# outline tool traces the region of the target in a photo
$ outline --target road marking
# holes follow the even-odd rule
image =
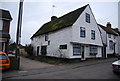
[[[18,71],[18,73],[24,73],[29,71]]]

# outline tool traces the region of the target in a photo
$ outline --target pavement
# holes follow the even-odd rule
[[[68,64],[55,66],[49,67],[38,68],[30,69],[22,69],[18,71],[19,70],[14,71],[4,72],[2,76],[3,79],[8,79],[13,77],[26,76],[39,74],[46,73],[54,72],[59,71],[63,71],[69,69],[73,69],[81,67],[94,65],[97,64],[109,62],[112,62],[118,59],[116,58],[109,58],[105,59],[88,59],[88,60],[77,63]]]
[[[24,70],[22,71],[26,70],[35,69],[48,67],[55,66],[55,65],[44,63],[39,61],[28,59],[30,58],[21,57],[20,60],[20,70]]]

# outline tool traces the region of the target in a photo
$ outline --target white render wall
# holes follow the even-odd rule
[[[73,44],[74,42],[80,44],[82,44],[84,47],[84,54],[85,58],[101,57],[102,56],[102,52],[101,52],[103,44],[102,43],[102,42],[99,29],[95,19],[91,11],[89,5],[84,11],[73,25],[74,26],[70,27],[64,28],[54,32],[50,32],[48,35],[49,41],[50,41],[50,45],[47,44],[49,43],[45,41],[45,35],[41,35],[33,38],[33,41],[31,41],[32,46],[33,46],[35,51],[37,51],[37,46],[39,46],[40,47],[39,52],[39,56],[41,51],[41,46],[47,45],[47,56],[51,56],[60,57],[60,55],[61,53],[64,59],[64,57],[67,58],[81,58],[81,55],[77,56],[73,56]],[[90,45],[97,45],[98,47],[98,54],[95,56],[90,55]],[[85,27],[86,29],[86,36],[85,38],[81,38],[80,35],[80,27]],[[88,23],[85,20],[85,13],[89,13],[90,15],[90,21],[92,22]],[[59,50],[59,45],[64,45],[67,44],[67,49],[63,50]],[[92,40],[91,37],[91,30],[95,30],[95,40]]]
[[[45,35],[40,35],[38,38],[38,36],[33,38],[35,39],[32,41],[31,42],[32,46],[33,46],[35,51],[37,51],[37,46],[40,46],[40,50],[39,50],[41,53],[41,46],[47,46],[47,56],[53,56],[60,57],[60,53],[62,53],[64,57],[65,56],[67,59],[69,56],[69,50],[71,38],[71,29],[73,28],[70,27],[66,27],[68,28],[64,28],[60,30],[53,32],[49,33],[48,36],[48,40],[50,41],[50,45],[48,45],[48,41],[45,41]],[[67,44],[67,49],[61,50],[59,50],[59,45],[64,45]],[[40,53],[39,54],[40,56]]]
[[[107,44],[107,35],[106,31],[105,31],[99,26],[98,26],[101,32],[102,41],[106,46]]]
[[[115,49],[116,47],[115,52],[118,53],[118,43],[117,39],[118,41],[118,36],[116,36],[115,40],[113,36],[115,35],[111,34],[111,38],[108,37],[108,33],[107,36],[107,42],[106,53],[109,54],[113,54],[114,52],[114,50],[110,50],[109,41],[110,40],[112,40],[114,44],[115,43],[116,43],[115,47]]]
[[[77,20],[73,25],[72,28],[73,28],[72,33],[72,42],[76,42],[80,43],[78,42],[85,44],[89,44],[94,45],[103,46],[101,38],[99,28],[98,30],[98,26],[94,17],[91,11],[89,6],[87,6],[87,7]],[[84,38],[80,37],[80,27],[85,27],[86,31],[86,37]],[[87,23],[85,20],[85,13],[91,14],[90,15],[90,23]],[[91,30],[94,30],[95,32],[95,40],[92,40],[91,37]]]

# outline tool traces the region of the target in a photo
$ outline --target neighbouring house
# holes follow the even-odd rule
[[[106,58],[110,56],[115,56],[113,55],[118,54],[118,45],[119,39],[118,41],[119,34],[111,27],[111,23],[109,22],[105,25],[107,26],[104,26],[100,24],[98,24],[98,25],[100,29],[102,38],[103,44],[102,54],[105,55],[102,57]]]
[[[0,9],[0,51],[6,52],[7,54],[7,49],[9,42],[10,36],[9,32],[10,28],[10,22],[12,19],[12,18],[9,11],[7,10]]]
[[[84,60],[87,58],[101,58],[102,56],[102,49],[103,45],[101,37],[100,30],[97,24],[96,20],[92,11],[89,4],[86,5],[80,8],[66,14],[58,18],[56,16],[52,16],[50,21],[46,23],[41,27],[40,28],[31,38],[31,44],[33,47],[34,52],[35,50],[35,55],[37,56],[41,55],[54,57],[65,58],[81,58],[79,59]]]
[[[118,53],[120,56],[120,30],[117,28],[112,29],[117,32],[119,34],[118,37]]]

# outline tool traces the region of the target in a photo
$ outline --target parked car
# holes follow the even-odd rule
[[[120,73],[120,60],[116,61],[112,63],[113,71],[113,72],[118,73]]]
[[[14,51],[9,51],[8,54],[8,56],[15,56],[15,55]]]
[[[10,67],[10,60],[8,56],[6,55],[7,54],[1,51],[0,52],[0,69],[9,69]]]

